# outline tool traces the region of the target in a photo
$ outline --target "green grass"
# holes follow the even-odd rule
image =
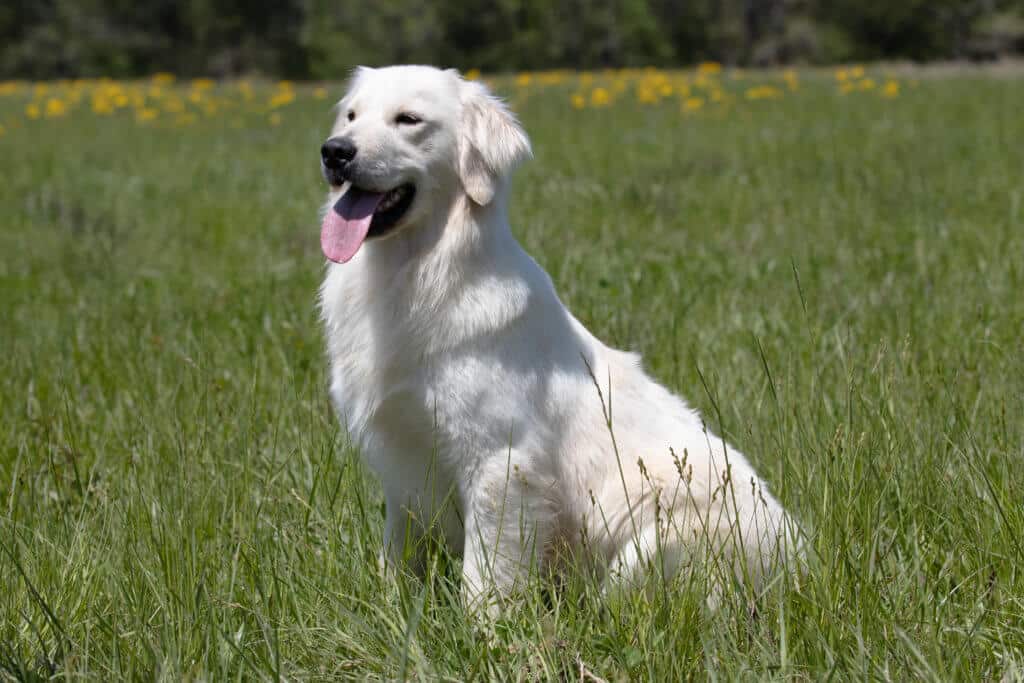
[[[458,604],[457,570],[440,557],[428,582],[379,573],[376,563],[383,517],[380,489],[341,435],[329,405],[315,293],[323,271],[317,213],[323,194],[316,152],[329,124],[328,104],[302,93],[275,128],[255,114],[233,128],[225,116],[186,127],[150,126],[83,113],[11,126],[25,102],[0,100],[0,254],[0,678],[216,680],[375,678],[580,680],[581,669],[606,679],[779,678],[1018,680],[1024,670],[1024,144],[1024,91],[1016,81],[966,73],[928,79],[891,100],[811,81],[779,101],[738,102],[727,114],[682,115],[675,105],[647,108],[626,100],[606,109],[572,110],[566,88],[512,99],[534,141],[536,158],[517,175],[511,212],[514,231],[552,276],[566,304],[602,340],[642,352],[649,372],[694,403],[758,468],[781,500],[811,530],[807,576],[772,586],[751,611],[747,595],[729,593],[715,613],[687,585],[611,603],[579,576],[553,596],[539,582],[488,638],[477,632]]]

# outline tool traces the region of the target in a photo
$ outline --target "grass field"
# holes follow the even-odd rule
[[[808,574],[773,585],[756,601],[736,590],[712,613],[690,583],[612,603],[580,578],[552,596],[539,583],[488,638],[468,624],[457,599],[457,572],[441,558],[429,581],[380,574],[375,563],[383,518],[380,489],[345,442],[328,405],[321,333],[314,302],[320,276],[318,150],[342,85],[147,81],[0,85],[0,679],[207,680],[378,678],[532,680],[734,678],[1022,680],[1024,661],[1024,90],[1016,77],[969,71],[884,73],[881,69],[737,74],[706,65],[700,71],[521,75],[497,80],[532,135],[536,158],[518,173],[511,212],[515,233],[551,274],[565,303],[603,340],[642,353],[649,372],[687,398],[750,459],[811,534]]]

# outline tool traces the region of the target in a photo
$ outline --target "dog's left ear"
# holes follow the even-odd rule
[[[528,137],[514,116],[501,100],[490,94],[486,87],[479,83],[460,79],[460,94],[462,113],[459,144],[459,175],[465,190],[474,203],[483,206],[491,202],[501,182],[522,162],[531,156],[531,149]]]

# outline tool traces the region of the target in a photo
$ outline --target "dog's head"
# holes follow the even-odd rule
[[[332,205],[324,219],[321,240],[325,255],[334,262],[345,262],[352,258],[365,240],[385,237],[416,226],[446,210],[457,193],[463,193],[480,207],[492,202],[514,168],[531,153],[529,140],[511,112],[480,83],[463,80],[456,71],[422,66],[400,66],[377,69],[358,68],[338,108],[338,116],[330,136],[320,149],[323,175],[332,188]]]

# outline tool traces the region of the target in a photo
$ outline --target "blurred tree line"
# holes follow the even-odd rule
[[[372,2],[344,2],[336,0],[4,0],[0,8],[0,77],[138,76],[159,71],[220,76],[254,72],[290,78],[337,78],[353,65],[416,62],[498,71],[563,67],[582,68],[685,64],[708,60],[747,65],[886,59],[990,59],[1024,50],[1024,0],[565,0],[556,3],[545,0],[379,0]]]

